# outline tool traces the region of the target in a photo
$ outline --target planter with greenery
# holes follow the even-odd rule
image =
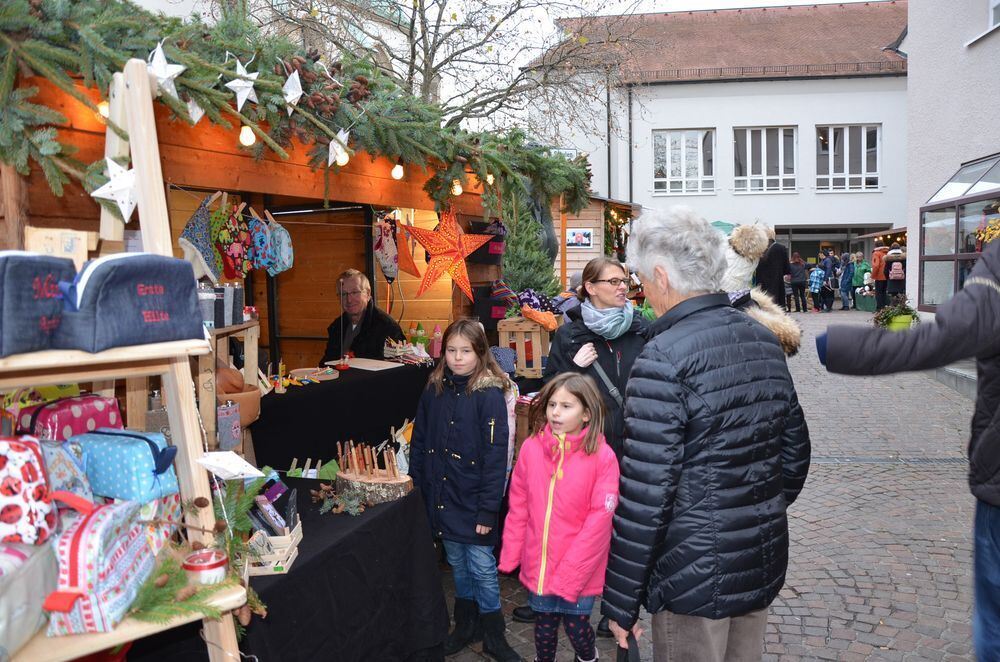
[[[918,313],[902,299],[901,301],[887,306],[876,313],[873,318],[873,322],[875,326],[884,328],[895,331],[904,330],[908,329],[914,324],[919,323],[919,318]]]

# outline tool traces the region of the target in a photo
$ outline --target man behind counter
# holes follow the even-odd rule
[[[348,269],[339,276],[337,288],[341,299],[343,314],[331,323],[328,329],[328,343],[320,364],[341,359],[349,350],[356,357],[361,358],[382,359],[385,341],[388,337],[399,342],[404,339],[403,333],[396,321],[372,302],[370,283],[366,275],[355,269]]]

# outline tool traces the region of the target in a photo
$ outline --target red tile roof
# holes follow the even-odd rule
[[[568,19],[560,22],[567,31],[581,33],[597,45],[607,40],[617,41],[615,56],[622,58],[622,74],[626,81],[640,83],[678,81],[880,75],[906,75],[906,59],[892,48],[907,26],[907,0],[882,1],[717,10],[706,10],[583,19]]]

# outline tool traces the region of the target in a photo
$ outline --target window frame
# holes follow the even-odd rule
[[[716,195],[718,190],[718,168],[716,160],[718,150],[716,141],[717,137],[717,129],[713,127],[693,127],[687,128],[653,129],[651,133],[652,157],[652,184],[651,195],[656,196],[677,196]],[[689,189],[686,182],[691,179],[684,174],[684,166],[686,162],[685,149],[685,134],[691,132],[700,132],[698,143],[698,158],[697,189]],[[681,142],[681,177],[671,177],[671,134],[679,134]],[[656,177],[656,139],[658,133],[666,136],[665,151],[665,167],[666,177]],[[712,153],[712,175],[705,175],[704,170],[705,160],[704,141],[706,132],[710,134]],[[681,190],[670,190],[673,182],[680,182]],[[706,182],[711,182],[711,188],[706,188]],[[658,184],[662,184],[664,188],[657,188]]]
[[[798,188],[799,153],[798,144],[798,125],[769,125],[767,126],[733,126],[733,193],[739,195],[751,195],[785,193],[796,193]],[[778,175],[772,176],[767,174],[767,130],[778,130]],[[746,164],[744,169],[748,174],[742,176],[736,175],[737,131],[744,131]],[[760,132],[760,173],[753,173],[753,156],[751,151],[753,143],[752,132]],[[789,129],[792,133],[792,173],[785,173],[785,150],[784,143],[785,133]],[[752,188],[752,180],[761,180],[763,188],[757,189]],[[777,188],[768,188],[768,180],[778,180]],[[789,179],[793,180],[790,186],[784,182]]]
[[[1000,26],[1000,0],[989,0],[988,5],[988,30],[992,30]]]
[[[981,252],[961,252],[961,213],[963,206],[1000,198],[1000,189],[992,189],[987,191],[965,196],[961,196],[940,201],[920,207],[918,218],[919,227],[918,252],[919,262],[917,292],[917,311],[935,313],[939,304],[923,304],[923,289],[926,264],[932,262],[952,262],[952,281],[953,289],[952,296],[958,292],[959,264],[968,260],[978,260],[981,256]],[[954,207],[954,223],[953,242],[954,252],[940,255],[924,255],[925,233],[923,218],[925,213],[945,210]],[[988,156],[961,164],[956,173],[965,167],[996,158],[998,154],[992,154]],[[992,170],[988,168],[982,175],[983,177]],[[973,182],[969,187],[971,189],[977,182]],[[950,177],[942,186],[951,181]]]
[[[815,190],[819,193],[865,193],[880,192],[882,188],[881,168],[882,162],[883,125],[879,123],[852,123],[848,124],[815,124],[816,148],[816,160]],[[862,151],[860,172],[854,174],[850,170],[850,128],[861,128],[861,147]],[[835,171],[836,152],[830,144],[833,140],[833,135],[836,129],[843,129],[843,171]],[[868,132],[872,128],[876,129],[875,150],[875,171],[867,170]],[[820,148],[820,130],[827,130],[828,142],[826,151]],[[827,161],[827,174],[819,174],[819,161],[825,153]],[[835,187],[834,179],[843,179],[844,183],[843,187]],[[851,186],[851,179],[861,179],[860,186]],[[877,181],[872,187],[866,183],[871,177]],[[820,180],[827,180],[827,185],[821,185]]]

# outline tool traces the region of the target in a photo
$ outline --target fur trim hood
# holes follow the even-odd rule
[[[778,339],[787,357],[795,356],[800,349],[802,331],[797,322],[786,313],[775,303],[771,297],[757,286],[749,292],[753,303],[745,308],[746,313],[771,331]]]
[[[728,239],[728,243],[736,254],[748,260],[757,262],[767,249],[769,244],[768,234],[763,226],[756,224],[750,225],[739,225],[733,229]]]
[[[472,386],[472,391],[484,390],[493,387],[499,388],[502,391],[507,391],[509,388],[509,380],[506,378],[501,379],[488,372],[478,378],[476,382]]]

